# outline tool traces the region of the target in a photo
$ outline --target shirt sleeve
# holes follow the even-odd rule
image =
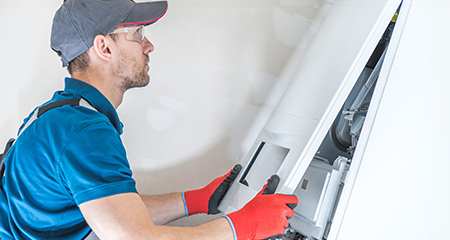
[[[62,183],[78,205],[85,202],[117,194],[132,192],[137,193],[136,186],[126,155],[125,149],[119,135],[112,125],[102,122],[91,124],[83,128],[75,134],[64,149],[60,158],[60,173]]]

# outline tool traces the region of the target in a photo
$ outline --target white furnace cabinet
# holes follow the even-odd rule
[[[281,178],[276,193],[295,194],[299,197],[299,205],[294,209],[295,215],[290,221],[290,225],[282,239],[337,239],[342,220],[362,161],[365,149],[383,92],[408,13],[411,1],[391,0],[336,0],[323,22],[304,59],[279,102],[243,162],[243,168],[218,208],[226,214],[240,209],[257,194],[270,176],[276,174]]]

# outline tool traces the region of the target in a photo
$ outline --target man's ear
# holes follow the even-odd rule
[[[112,54],[114,46],[113,41],[105,36],[101,35],[97,35],[94,39],[93,49],[96,55],[102,60],[107,61],[111,61],[112,57]]]

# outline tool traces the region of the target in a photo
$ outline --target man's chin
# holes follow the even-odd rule
[[[150,78],[148,74],[146,73],[144,77],[143,73],[138,79],[140,80],[134,81],[129,81],[131,80],[126,81],[124,85],[122,86],[122,90],[126,91],[133,88],[139,88],[146,87],[150,82]]]

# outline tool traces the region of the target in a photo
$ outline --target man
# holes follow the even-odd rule
[[[297,204],[297,197],[275,194],[264,194],[264,187],[256,197],[240,210],[218,219],[195,227],[171,227],[162,225],[182,217],[200,213],[217,214],[219,202],[241,169],[239,165],[227,174],[218,178],[202,189],[156,196],[144,196],[137,193],[125,151],[121,141],[122,125],[115,110],[121,104],[125,91],[131,88],[146,86],[149,82],[149,55],[155,48],[143,34],[143,27],[154,23],[164,15],[167,9],[167,2],[134,3],[128,0],[67,0],[55,14],[52,27],[51,46],[61,57],[71,76],[65,80],[65,90],[56,92],[51,100],[26,118],[17,139],[5,158],[5,171],[0,188],[0,236],[3,240],[16,239],[86,239],[97,236],[101,239],[262,239],[283,233],[288,224],[287,217],[293,217],[293,211],[286,204]],[[75,99],[76,103],[60,105],[61,101],[70,102]]]

